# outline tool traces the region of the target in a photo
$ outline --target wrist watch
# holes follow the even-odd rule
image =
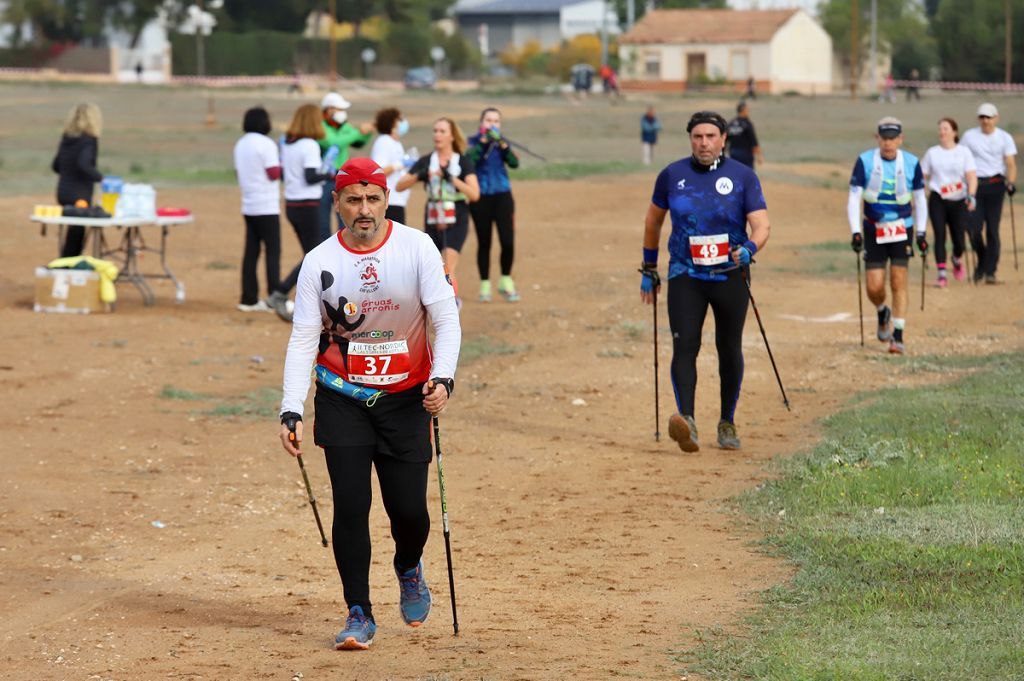
[[[440,384],[444,386],[447,392],[447,396],[450,397],[454,390],[454,379],[450,378],[439,377],[436,377],[429,379],[436,384]]]

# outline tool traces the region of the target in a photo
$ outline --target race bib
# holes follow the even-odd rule
[[[959,197],[964,190],[965,186],[962,181],[957,181],[957,182],[945,185],[940,187],[939,192],[943,199],[949,199]]]
[[[884,244],[901,242],[907,240],[907,231],[905,221],[901,219],[891,222],[879,222],[875,224],[875,240],[877,244]]]
[[[428,201],[427,206],[427,223],[433,225],[441,224],[446,225],[454,224],[456,220],[455,201]]]
[[[368,385],[388,385],[401,382],[409,377],[411,364],[406,340],[399,340],[382,343],[350,343],[348,349],[348,370],[349,378],[352,382]]]
[[[695,265],[708,266],[723,264],[729,260],[729,245],[727,233],[709,236],[689,236],[689,241],[692,261]]]

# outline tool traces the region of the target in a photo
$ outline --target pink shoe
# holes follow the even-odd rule
[[[948,280],[946,276],[939,276],[936,281],[935,284],[936,287],[942,289],[946,288],[948,285]]]
[[[954,278],[958,281],[963,281],[965,278],[965,268],[962,259],[954,256],[952,259],[953,266],[953,270]]]

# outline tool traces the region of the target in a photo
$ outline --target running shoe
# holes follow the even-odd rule
[[[935,283],[935,287],[943,289],[948,287],[948,280],[944,272],[939,275]]]
[[[738,450],[740,447],[740,440],[737,433],[737,430],[734,424],[725,420],[720,420],[718,427],[718,443],[720,448],[730,450]]]
[[[269,312],[273,311],[266,301],[261,300],[254,304],[247,304],[241,303],[237,305],[237,310],[244,312]]]
[[[290,302],[285,294],[279,291],[274,291],[269,297],[266,302],[273,310],[277,314],[279,318],[286,322],[291,322],[293,317],[293,305],[289,306]]]
[[[903,342],[892,339],[890,342],[889,348],[888,350],[889,354],[896,354],[901,355],[905,354],[905,346]]]
[[[892,319],[891,310],[888,306],[884,306],[882,310],[878,312],[878,322],[877,337],[880,342],[888,342],[892,337]]]
[[[514,282],[510,276],[502,276],[498,289],[500,294],[504,297],[507,302],[518,302],[520,297],[516,290]]]
[[[492,296],[491,281],[482,281],[480,285],[479,301],[484,303],[488,303],[492,301]]]
[[[428,617],[431,607],[431,595],[424,578],[422,560],[416,567],[403,572],[396,571],[400,588],[400,610],[402,618],[407,625],[414,627],[420,626]]]
[[[995,275],[989,274],[984,277],[985,284],[990,285],[995,285],[999,283]]]
[[[682,451],[691,453],[699,450],[699,445],[697,439],[697,430],[693,416],[686,416],[678,414],[673,414],[668,421],[668,430],[670,438],[676,442]]]
[[[965,278],[965,269],[962,258],[959,258],[953,255],[952,260],[954,278],[958,281],[963,281]]]
[[[372,644],[376,630],[375,622],[364,614],[361,606],[353,606],[350,610],[344,628],[336,635],[335,644],[335,650],[366,650]]]

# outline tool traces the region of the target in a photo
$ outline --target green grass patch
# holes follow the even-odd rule
[[[281,392],[277,389],[264,387],[249,393],[240,398],[233,398],[224,400],[209,409],[198,412],[206,417],[268,419],[278,416],[281,397]]]
[[[833,680],[936,679],[1016,679],[1024,675],[1024,489],[1021,442],[1024,438],[1024,354],[977,358],[927,359],[929,368],[972,369],[954,383],[908,390],[892,389],[875,393],[870,401],[826,419],[824,440],[809,453],[779,462],[781,477],[739,498],[736,503],[763,528],[767,550],[794,562],[799,569],[792,582],[769,590],[741,636],[716,630],[700,632],[698,645],[675,658],[689,670],[711,679]]]
[[[210,399],[210,396],[184,389],[176,388],[168,384],[163,386],[159,396],[163,399],[167,399],[189,401],[201,401]]]
[[[481,335],[468,340],[464,338],[460,349],[459,364],[464,365],[486,356],[495,355],[511,355],[530,350],[530,345],[513,345],[499,339],[495,339],[485,335]]]

